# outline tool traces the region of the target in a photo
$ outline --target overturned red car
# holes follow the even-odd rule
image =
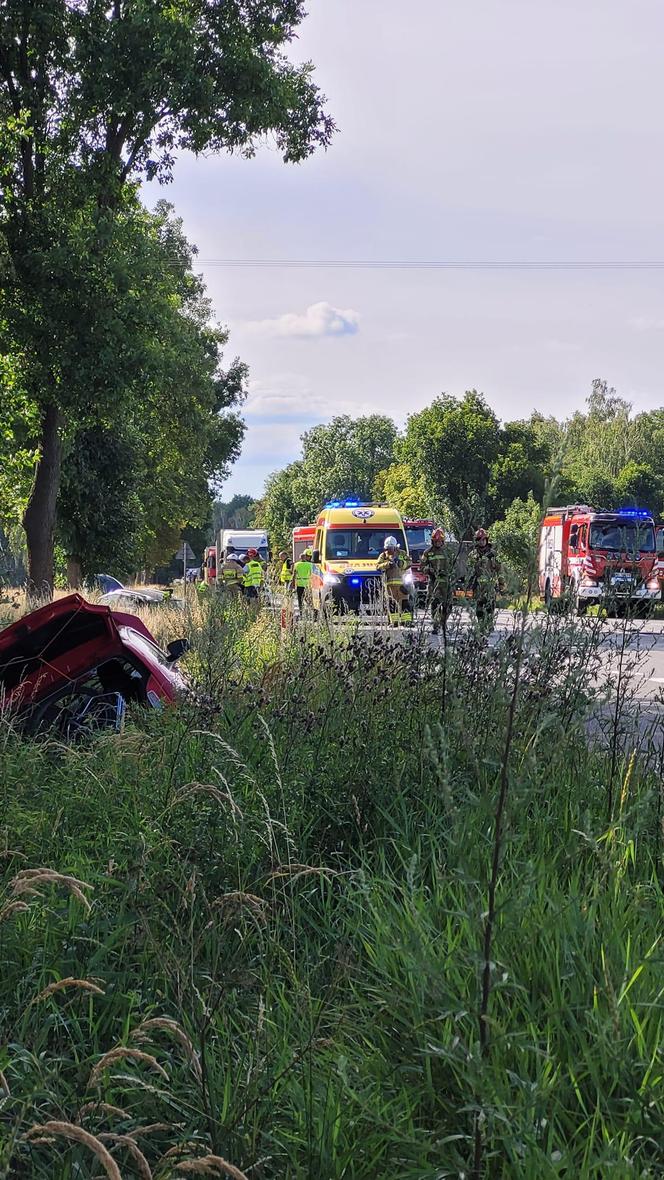
[[[67,741],[103,728],[121,729],[127,704],[134,702],[157,708],[176,699],[186,688],[186,680],[175,664],[188,647],[187,639],[177,639],[163,652],[138,616],[111,611],[107,606],[93,605],[75,593],[37,609],[0,632],[0,711],[13,719],[28,734],[53,729]]]

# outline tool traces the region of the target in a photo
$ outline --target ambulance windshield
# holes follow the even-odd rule
[[[614,521],[592,522],[590,530],[590,548],[594,549],[633,553],[640,552],[655,553],[655,538],[653,525],[649,523],[641,523],[634,521]]]
[[[405,542],[402,530],[394,527],[386,526],[380,528],[337,529],[333,528],[327,532],[325,556],[328,560],[347,560],[352,558],[362,560],[374,560],[378,558],[383,550],[385,539],[390,536],[395,537],[401,549],[405,549]]]

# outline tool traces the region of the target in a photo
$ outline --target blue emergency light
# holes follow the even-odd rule
[[[348,508],[359,507],[362,501],[354,500],[347,500],[343,501],[339,500],[333,500],[325,504],[325,508]]]
[[[628,517],[639,519],[649,519],[651,515],[650,511],[646,509],[624,508],[618,509],[618,515]]]
[[[354,577],[350,579],[350,583],[352,586],[356,586],[360,585],[361,581],[362,580],[358,577]]]

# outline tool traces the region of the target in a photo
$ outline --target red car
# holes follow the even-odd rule
[[[187,686],[175,662],[189,647],[187,639],[176,640],[163,652],[138,616],[110,611],[109,607],[92,604],[76,593],[37,609],[0,632],[0,711],[7,713],[27,732],[34,733],[51,727],[67,740],[105,727],[120,730],[128,702],[138,702],[156,708],[175,699]]]

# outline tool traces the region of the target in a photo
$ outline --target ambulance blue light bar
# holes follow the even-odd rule
[[[348,508],[359,507],[362,501],[354,500],[333,500],[325,504],[325,508]]]
[[[649,510],[645,509],[625,508],[618,509],[618,515],[640,519],[650,519],[652,514]]]

